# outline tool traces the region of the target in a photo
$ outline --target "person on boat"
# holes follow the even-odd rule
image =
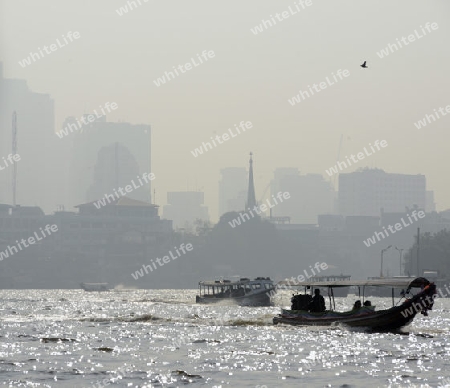
[[[310,304],[312,300],[312,296],[308,294],[302,294],[294,295],[294,293],[291,299],[291,310],[308,310]]]
[[[314,293],[314,297],[313,297],[311,302],[309,305],[308,310],[311,312],[323,312],[326,310],[324,297],[320,294],[320,290],[315,288]]]
[[[362,304],[360,300],[358,300],[354,303],[353,310],[361,309],[360,308],[362,307]]]
[[[368,300],[366,300],[363,305],[367,307],[368,306],[372,306],[370,301]]]

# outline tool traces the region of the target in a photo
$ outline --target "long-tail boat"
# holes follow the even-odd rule
[[[292,299],[293,305],[290,310],[283,309],[281,314],[273,318],[273,323],[278,324],[327,326],[331,325],[342,324],[347,326],[365,328],[372,331],[394,331],[409,324],[418,313],[428,315],[427,311],[432,309],[435,297],[437,296],[436,285],[422,277],[417,278],[385,279],[358,281],[307,282],[299,284],[305,288],[305,294],[295,295]],[[392,308],[376,311],[375,306],[365,305],[346,312],[336,312],[333,292],[333,288],[357,286],[361,297],[361,290],[364,303],[364,291],[366,287],[392,287]],[[308,311],[312,297],[306,291],[311,291],[316,287],[328,287],[330,309],[322,312],[314,312]],[[394,288],[402,288],[400,295],[401,299],[395,305]],[[419,289],[415,295],[412,289]]]

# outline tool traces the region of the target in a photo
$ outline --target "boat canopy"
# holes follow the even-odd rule
[[[297,284],[293,284],[286,280],[278,282],[277,287],[281,286],[286,287],[298,288],[301,287],[344,287],[355,286],[359,287],[370,286],[403,288],[420,288],[429,284],[430,282],[426,279],[422,277],[414,278],[409,278],[393,278],[366,280],[359,280],[325,281],[311,281],[297,282]]]
[[[239,280],[234,281],[226,280],[205,281],[201,281],[199,282],[199,286],[206,286],[221,287],[226,286],[241,285],[249,283],[272,283],[271,279],[268,277],[259,277],[251,281],[249,278],[242,278]]]

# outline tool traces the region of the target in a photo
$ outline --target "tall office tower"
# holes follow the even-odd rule
[[[247,195],[248,176],[247,173],[246,168],[240,167],[228,167],[220,170],[221,175],[221,179],[219,182],[219,218],[225,213],[233,211],[241,211],[245,206]]]
[[[17,203],[25,205],[38,205],[46,211],[54,210],[60,197],[59,177],[62,172],[59,165],[60,144],[57,140],[54,131],[54,102],[49,94],[36,93],[29,89],[26,80],[4,78],[2,62],[0,65],[0,158],[6,157],[12,153],[12,115],[15,110],[17,114],[17,152],[21,159],[17,163]],[[8,167],[0,173],[0,202],[7,203],[12,203],[12,179],[13,167]]]
[[[99,150],[97,159],[94,170],[93,182],[87,192],[87,201],[93,201],[102,197],[106,194],[111,194],[122,188],[122,193],[118,192],[118,195],[125,195],[131,198],[141,198],[148,199],[146,192],[148,189],[148,184],[140,185],[146,182],[139,174],[140,170],[137,162],[128,148],[116,142],[116,143],[104,147]],[[127,193],[123,189],[127,186],[131,186],[131,192]]]
[[[197,192],[188,191],[184,192],[167,192],[167,200],[168,204],[163,206],[163,215],[165,219],[172,220],[174,228],[183,228],[188,225],[192,225],[196,219],[199,219],[209,221],[208,208],[202,204],[204,204],[204,192]]]
[[[136,186],[140,184],[138,178],[145,173],[151,173],[151,129],[149,125],[135,125],[124,122],[107,122],[104,115],[89,124],[83,125],[81,130],[69,134],[65,137],[73,142],[70,166],[70,194],[69,205],[74,206],[84,203],[97,200],[107,194],[112,194],[120,188],[130,184],[133,180]],[[138,189],[134,188],[127,196],[134,199],[151,203],[151,190],[150,183],[146,183]],[[74,122],[75,118],[69,118],[64,122],[63,128]]]
[[[279,168],[275,169],[274,173],[274,177],[271,182],[271,194],[275,194],[281,190],[281,183],[283,179],[290,177],[293,179],[300,176],[300,172],[299,172],[298,168],[289,167],[285,167],[283,168]]]
[[[339,176],[339,191],[338,195],[339,209],[339,213],[345,216],[379,216],[382,208],[387,213],[404,212],[406,207],[412,208],[416,205],[421,209],[425,209],[426,205],[426,176],[419,174],[415,175],[397,174],[387,173],[379,169],[370,169],[366,168],[352,173],[341,173]]]
[[[272,216],[282,217],[287,216],[291,218],[291,223],[304,224],[318,224],[318,214],[333,214],[333,209],[334,191],[329,182],[325,181],[322,175],[318,174],[311,174],[301,175],[297,168],[277,168],[274,173],[274,178],[271,185],[271,195],[276,196],[278,192],[289,192],[290,198],[274,206],[272,210]]]
[[[428,191],[427,189],[426,194],[426,205],[425,210],[428,214],[429,213],[436,211],[436,205],[434,197],[434,191]]]

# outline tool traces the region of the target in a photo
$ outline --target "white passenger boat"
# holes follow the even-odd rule
[[[204,281],[199,282],[199,295],[196,296],[196,303],[207,304],[225,302],[234,303],[243,306],[272,306],[271,298],[276,292],[276,287],[272,280],[268,277],[258,277],[252,281],[248,278],[242,278],[236,281],[226,280]]]

